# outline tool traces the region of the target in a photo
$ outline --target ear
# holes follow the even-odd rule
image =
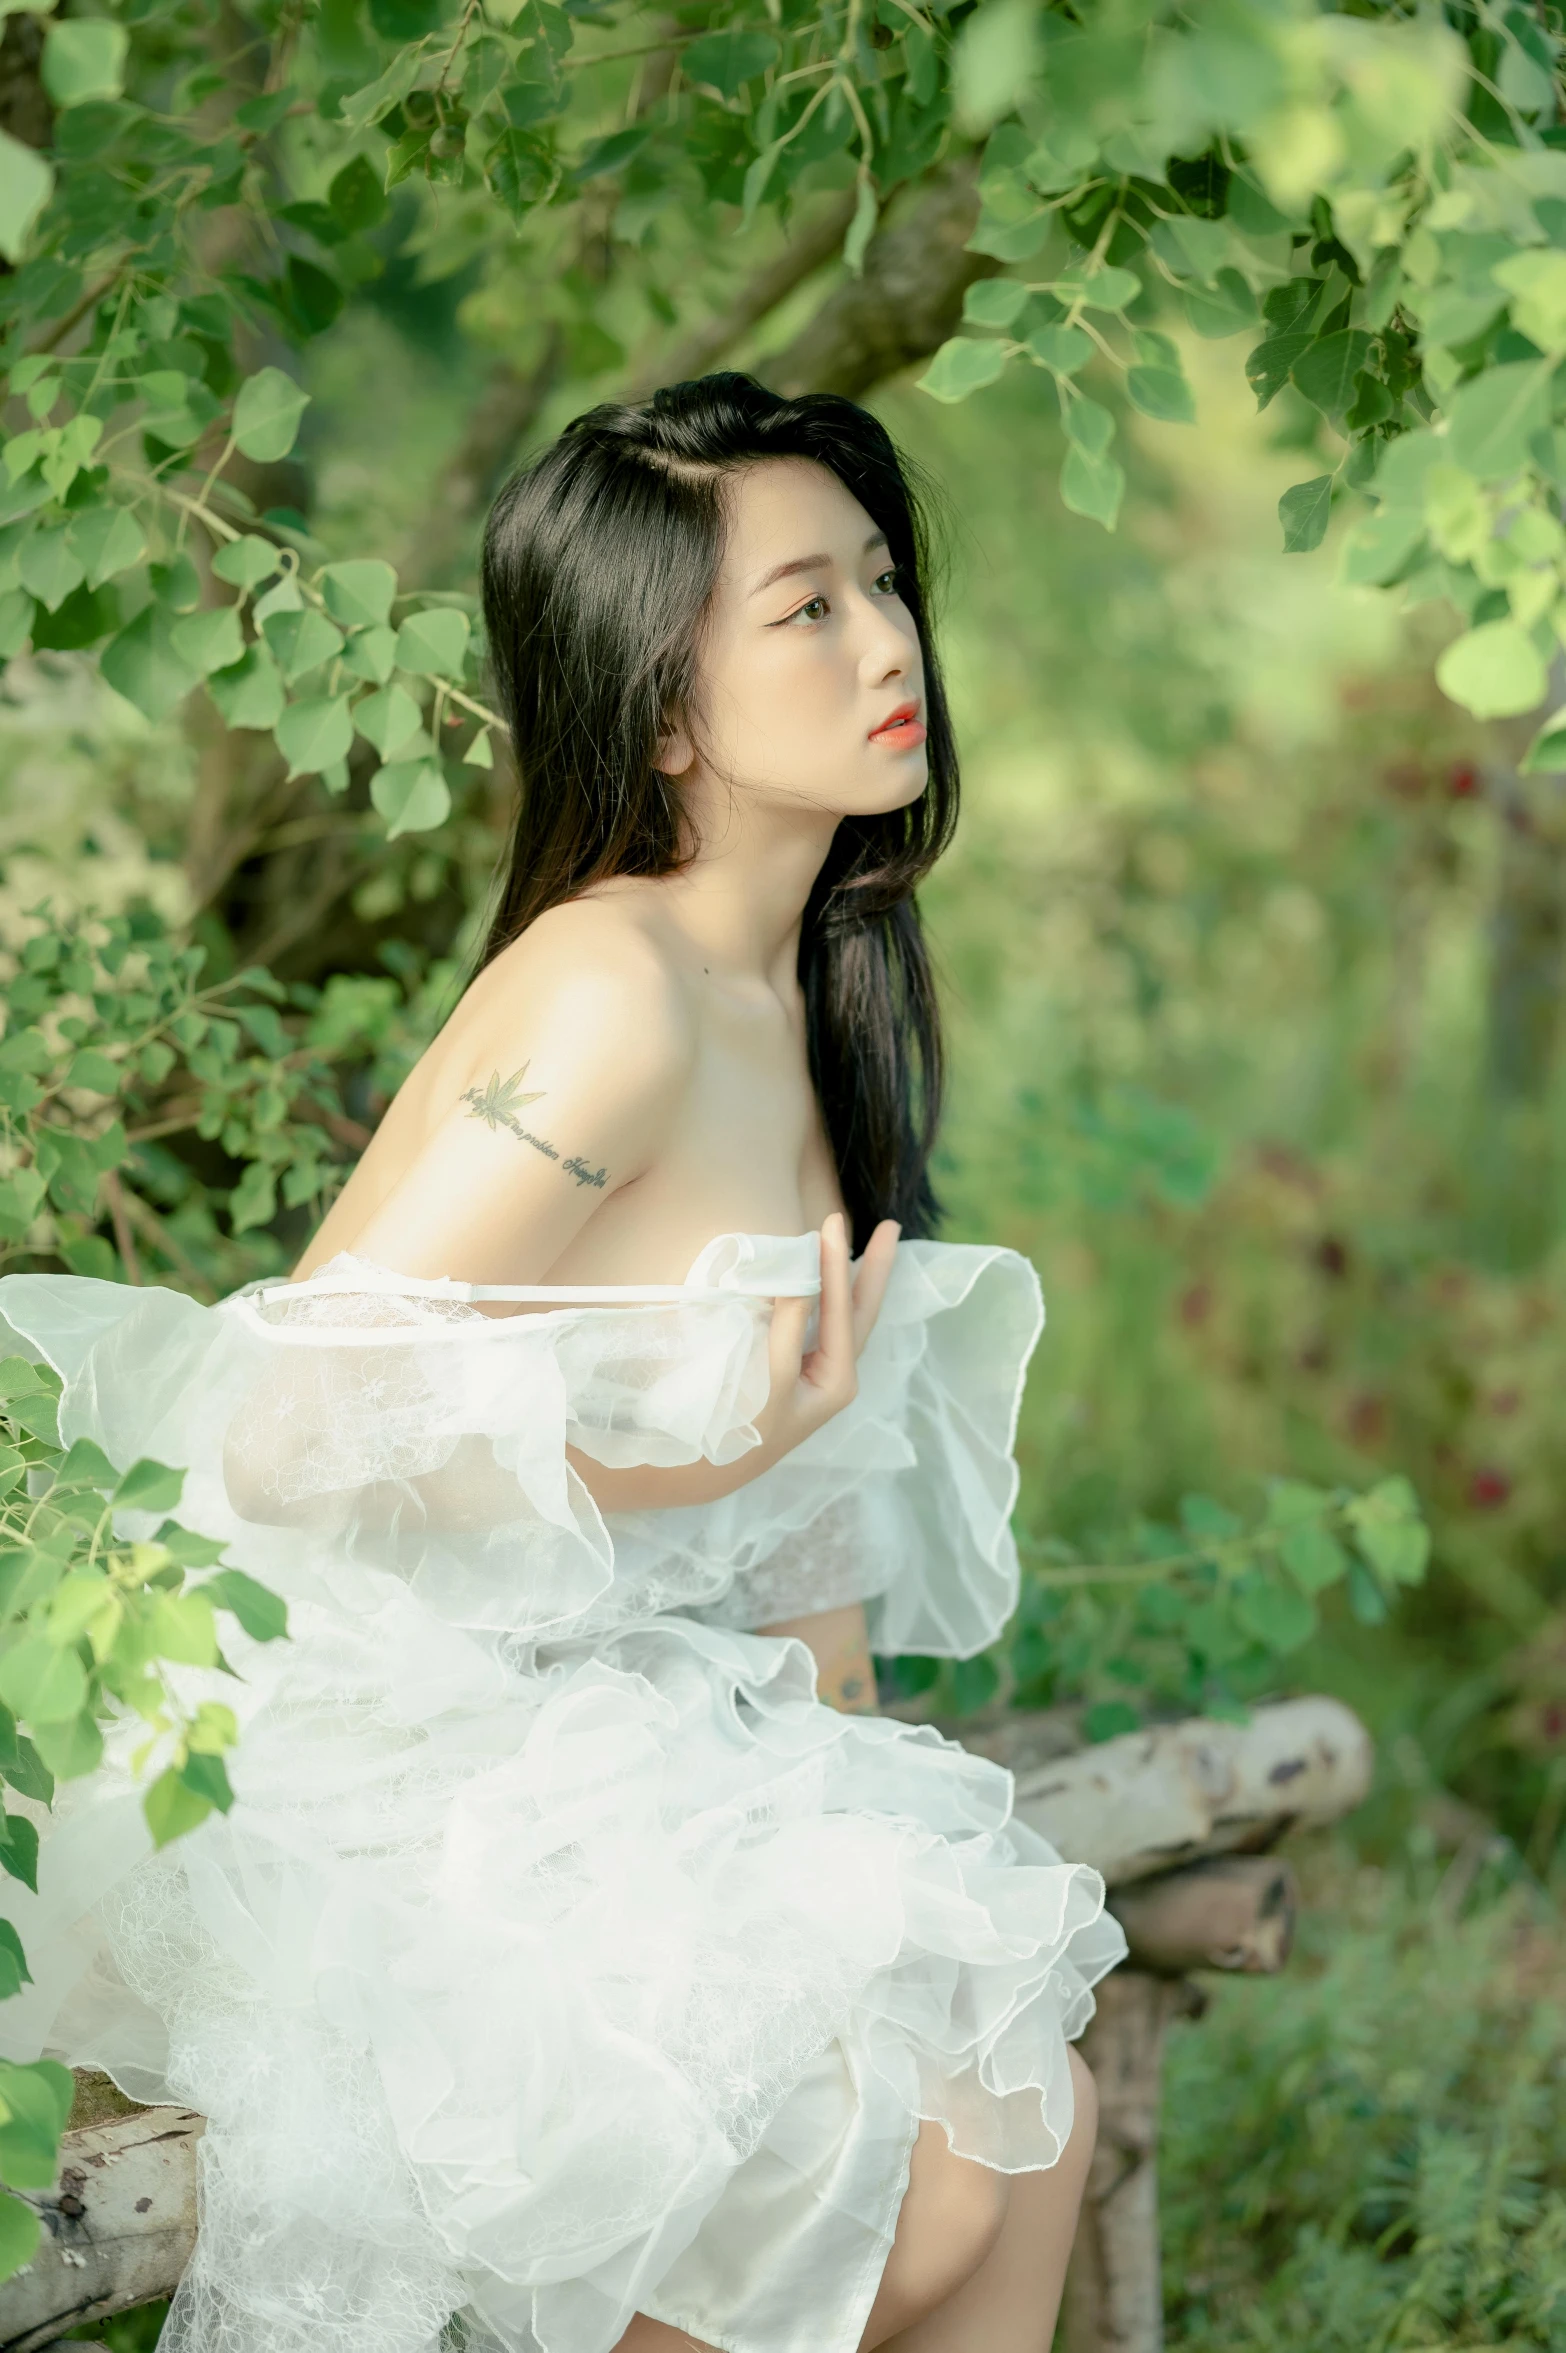
[[[695,749],[690,737],[682,726],[674,723],[660,737],[654,760],[656,769],[673,778],[679,778],[688,772],[695,763]]]

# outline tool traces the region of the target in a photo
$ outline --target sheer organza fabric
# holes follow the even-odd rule
[[[1072,2124],[1066,2045],[1092,2012],[1091,1984],[1124,1953],[1099,1880],[1010,1818],[1010,1776],[929,1731],[818,1704],[809,1652],[751,1628],[864,1598],[878,1651],[968,1656],[995,1637],[1015,1598],[1013,1434],[1022,1375],[1042,1320],[1033,1270],[1008,1251],[904,1242],[852,1407],[731,1498],[699,1509],[601,1515],[569,1455],[615,1466],[737,1460],[766,1396],[770,1302],[819,1287],[815,1237],[724,1236],[665,1291],[513,1296],[504,1314],[462,1285],[413,1285],[360,1259],[338,1258],[313,1285],[249,1290],[210,1309],[167,1291],[30,1275],[0,1281],[0,1316],[66,1380],[61,1426],[125,1463],[146,1454],[187,1470],[181,1516],[290,1601],[291,1640],[227,1645],[242,1679],[187,1677],[241,1714],[233,1810],[152,1854],[129,1761],[142,1727],[111,1734],[106,1774],[66,1789],[46,1829],[39,1895],[15,1906],[37,1983],[0,2011],[5,2050],[105,2067],[133,2098],[185,2102],[203,2113],[200,2240],[162,2341],[176,2353],[608,2353],[638,2309],[733,2353],[852,2353],[886,2261],[919,2119],[940,2118],[957,2150],[1008,2171],[1051,2164]]]

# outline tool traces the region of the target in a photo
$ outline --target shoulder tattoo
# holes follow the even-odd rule
[[[574,1178],[577,1184],[603,1189],[607,1182],[607,1168],[592,1169],[579,1155],[562,1160],[558,1148],[525,1125],[518,1114],[523,1108],[542,1098],[543,1090],[521,1091],[529,1065],[525,1064],[503,1081],[497,1069],[485,1088],[468,1088],[460,1099],[469,1106],[469,1116],[482,1120],[497,1133],[502,1127],[549,1160],[560,1164],[564,1173]]]

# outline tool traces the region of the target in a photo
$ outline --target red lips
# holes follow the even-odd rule
[[[916,748],[925,741],[927,731],[919,718],[917,702],[909,701],[897,706],[887,719],[871,731],[869,740],[900,750]]]

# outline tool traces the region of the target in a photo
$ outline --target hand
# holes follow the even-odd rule
[[[851,1402],[857,1393],[857,1361],[875,1325],[893,1265],[900,1227],[890,1220],[878,1224],[855,1271],[850,1264],[846,1222],[840,1212],[830,1214],[821,1228],[821,1283],[817,1345],[807,1351],[804,1346],[812,1299],[783,1297],[775,1301],[769,1339],[769,1395],[754,1423],[762,1442],[725,1467],[703,1461],[686,1467],[609,1469],[568,1448],[568,1460],[603,1511],[624,1512],[702,1505],[728,1496],[763,1473]]]
[[[817,1344],[806,1352],[804,1341],[812,1302],[807,1298],[780,1298],[775,1302],[769,1344],[769,1401],[757,1421],[768,1461],[778,1460],[847,1406],[857,1394],[857,1363],[878,1317],[895,1257],[900,1228],[894,1220],[883,1220],[875,1229],[855,1271],[850,1264],[846,1219],[835,1211],[824,1220],[820,1236],[821,1282]]]

